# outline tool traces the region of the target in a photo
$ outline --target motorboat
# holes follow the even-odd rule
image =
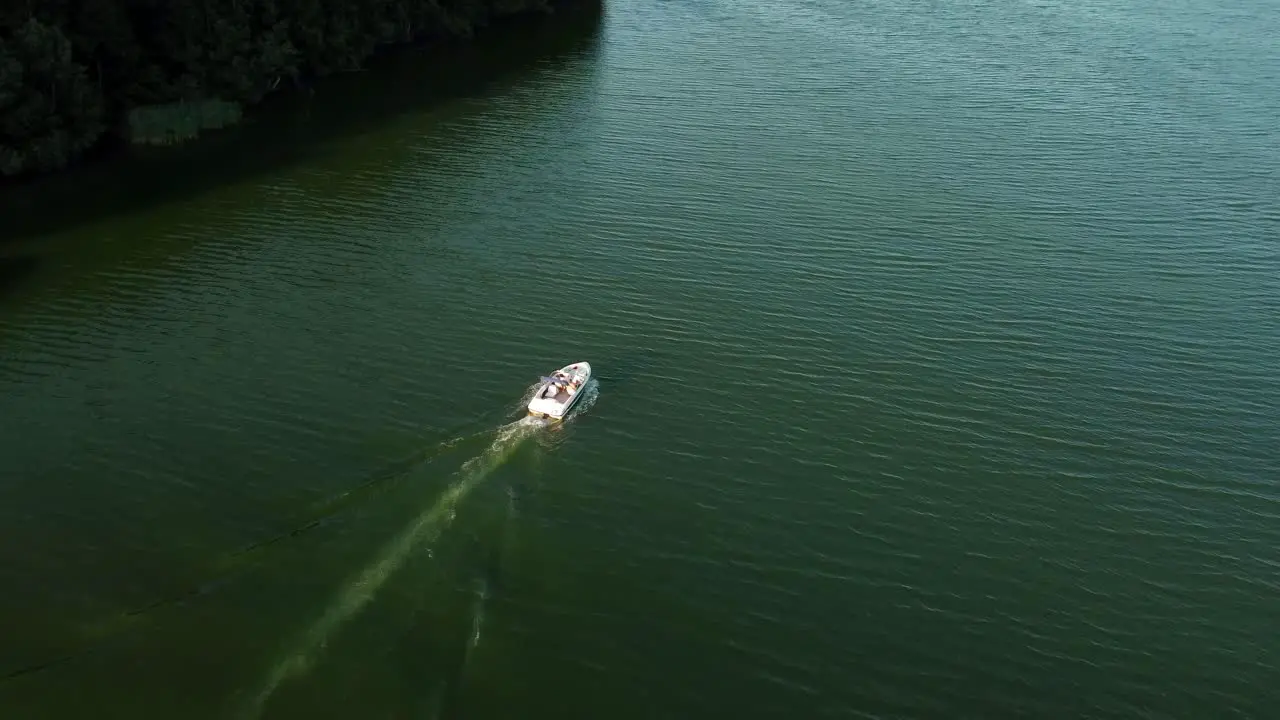
[[[528,414],[533,417],[538,417],[554,420],[562,420],[569,411],[584,393],[592,372],[590,364],[586,362],[579,362],[561,368],[550,375],[541,377],[541,382],[528,405]]]

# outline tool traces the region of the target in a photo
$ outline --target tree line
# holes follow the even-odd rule
[[[576,0],[5,0],[0,3],[0,177],[61,169],[106,138],[121,134],[131,110],[150,106],[211,100],[250,106],[278,87],[360,66],[379,46],[467,35],[498,18],[530,11],[547,11]]]

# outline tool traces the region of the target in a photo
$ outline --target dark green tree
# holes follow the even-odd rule
[[[0,174],[11,175],[29,171],[47,171],[62,168],[96,141],[103,131],[103,111],[101,94],[96,86],[90,82],[85,67],[73,59],[71,43],[61,30],[33,17],[0,35]]]
[[[340,71],[357,69],[382,45],[468,36],[501,16],[552,9],[553,5],[594,0],[5,0],[0,3],[0,176],[62,168],[98,141],[108,129],[123,129],[126,116],[135,108],[204,100],[251,105],[278,87]]]

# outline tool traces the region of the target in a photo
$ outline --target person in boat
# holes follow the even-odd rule
[[[563,390],[571,397],[577,389],[577,382],[562,371],[557,371],[547,378],[548,382],[546,389],[540,395],[544,398],[554,398]]]

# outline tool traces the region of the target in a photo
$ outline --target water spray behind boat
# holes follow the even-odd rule
[[[455,480],[436,501],[427,507],[378,552],[371,562],[347,581],[322,613],[295,641],[292,648],[270,670],[260,690],[251,699],[242,717],[259,718],[268,700],[285,681],[306,673],[333,636],[352,618],[373,600],[379,591],[420,545],[434,541],[453,521],[459,504],[497,470],[510,460],[527,439],[543,434],[546,429],[562,429],[566,422],[579,416],[594,404],[598,390],[593,380],[581,388],[583,395],[562,421],[527,416],[499,427],[488,448],[462,465]],[[475,618],[481,617],[484,598],[488,595],[487,583],[475,612]],[[480,627],[475,625],[468,654],[479,641]],[[536,384],[526,392],[525,405],[541,385]]]

